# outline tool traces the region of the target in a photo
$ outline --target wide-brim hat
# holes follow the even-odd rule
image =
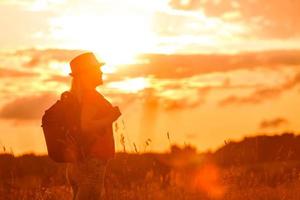
[[[79,74],[83,74],[87,72],[94,71],[104,65],[105,65],[105,63],[101,61],[98,61],[94,54],[91,52],[87,52],[77,56],[70,61],[71,73],[68,75],[75,76]]]

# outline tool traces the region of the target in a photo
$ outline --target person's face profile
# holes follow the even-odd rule
[[[82,82],[83,83],[85,87],[93,87],[93,88],[103,84],[102,74],[103,76],[103,74],[100,68],[96,67],[97,68],[92,69],[81,74],[81,78]]]

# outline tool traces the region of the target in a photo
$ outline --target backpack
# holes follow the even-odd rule
[[[42,127],[47,147],[48,154],[51,159],[57,162],[74,162],[80,160],[84,157],[84,154],[80,144],[80,137],[81,133],[80,122],[80,105],[76,97],[70,92],[66,91],[67,92],[62,93],[60,99],[55,102],[50,108],[46,110],[42,118]]]

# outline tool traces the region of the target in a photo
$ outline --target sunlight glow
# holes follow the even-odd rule
[[[192,187],[195,189],[201,190],[207,193],[212,197],[217,199],[222,197],[225,193],[226,188],[225,187],[222,183],[220,179],[220,169],[215,165],[211,163],[203,166],[198,171],[198,173],[193,176],[194,180]]]
[[[54,19],[53,19],[52,23],[55,27],[52,31],[54,37],[61,39],[71,45],[74,44],[78,45],[82,48],[91,50],[100,56],[108,65],[125,64],[133,63],[136,55],[143,52],[146,52],[154,46],[154,35],[151,30],[152,21],[150,16],[138,16],[128,13],[119,13],[117,16],[112,13],[108,15],[94,15],[72,16],[66,16]]]
[[[136,93],[150,86],[150,84],[148,80],[142,77],[138,77],[140,78],[127,79],[122,81],[116,82],[114,82],[108,83],[107,87],[109,88],[113,88],[118,89],[124,92],[129,93]]]
[[[118,68],[114,65],[109,65],[111,66],[105,65],[104,64],[101,68],[101,71],[105,74],[110,74],[114,73],[117,69]]]
[[[64,62],[51,61],[49,64],[49,67],[53,70],[54,70],[59,74],[66,75],[70,75],[68,74],[72,71],[71,70],[68,64]]]
[[[55,5],[60,4],[64,2],[64,0],[50,0],[52,1],[48,0],[37,0],[33,1],[31,5],[29,4],[30,5],[29,8],[30,11],[38,11],[36,12],[44,10],[48,8],[52,5]]]

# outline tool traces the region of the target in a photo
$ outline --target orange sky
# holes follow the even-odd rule
[[[0,144],[17,154],[27,152],[44,153],[46,149],[40,124],[43,111],[56,101],[60,93],[68,89],[70,82],[68,61],[83,51],[94,51],[99,59],[103,59],[108,64],[103,68],[106,83],[97,89],[116,105],[120,105],[123,115],[118,122],[119,128],[115,135],[117,148],[121,149],[119,140],[120,134],[124,134],[128,150],[134,150],[133,143],[137,144],[139,150],[163,151],[167,149],[169,144],[166,132],[170,132],[171,142],[181,144],[192,144],[200,150],[215,149],[229,139],[240,139],[245,136],[261,133],[273,134],[283,131],[300,131],[299,113],[300,87],[300,26],[299,15],[300,3],[296,1],[284,1],[274,0],[266,2],[251,0],[236,1],[232,0],[164,0],[151,2],[140,0],[89,0],[85,1],[73,0],[1,0],[0,5],[0,28],[0,83]],[[145,142],[149,137],[152,141],[149,147],[145,147]]]

